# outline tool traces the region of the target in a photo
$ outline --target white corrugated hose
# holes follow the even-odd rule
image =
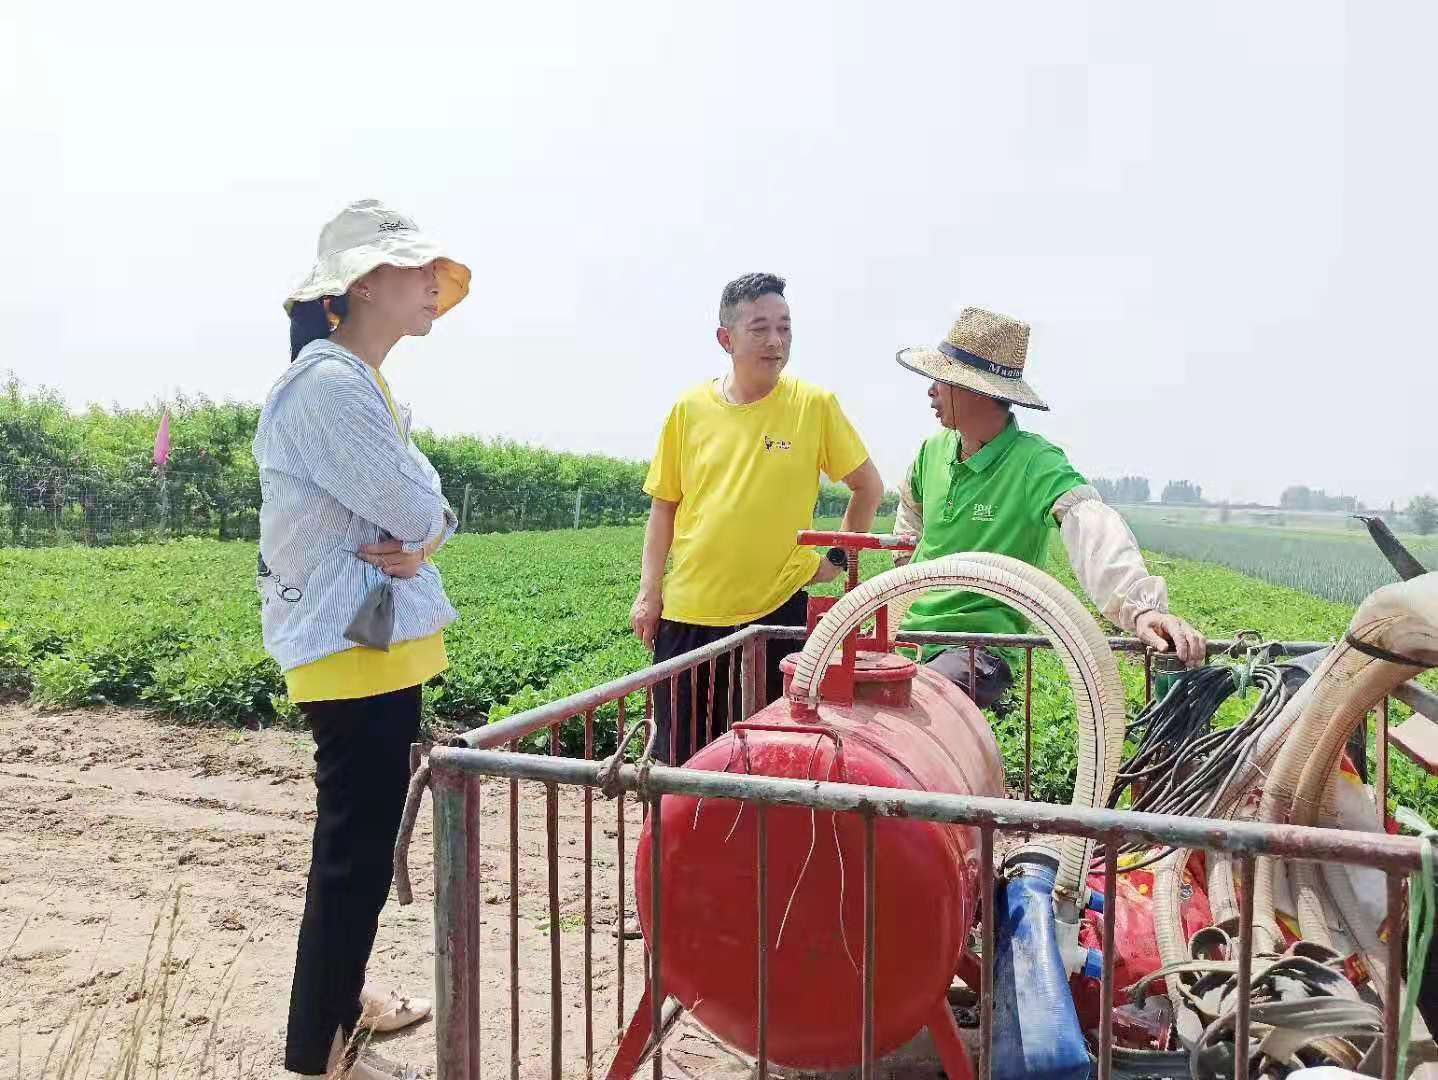
[[[1121,759],[1126,717],[1125,696],[1114,656],[1096,620],[1068,589],[1047,573],[1013,558],[989,553],[961,553],[881,573],[847,594],[822,618],[798,659],[791,695],[816,705],[821,676],[849,633],[860,626],[882,606],[897,601],[903,607],[921,592],[937,588],[959,589],[987,595],[1006,603],[1040,625],[1062,660],[1073,690],[1078,726],[1078,769],[1072,802],[1073,806],[1104,807]],[[1068,836],[1063,842],[1055,893],[1056,912],[1067,924],[1076,925],[1082,910],[1092,840]]]
[[[1252,796],[1261,794],[1256,817],[1259,821],[1308,825],[1336,825],[1334,788],[1345,743],[1362,718],[1396,687],[1427,667],[1438,666],[1438,574],[1428,574],[1376,590],[1360,605],[1351,622],[1347,638],[1339,643],[1263,734],[1249,761],[1243,765],[1217,801],[1214,817],[1249,816]],[[1352,875],[1340,875],[1307,861],[1285,864],[1303,939],[1331,946],[1330,925],[1342,928],[1368,961],[1376,991],[1384,993],[1386,958],[1378,947],[1371,905],[1364,906],[1353,886]],[[1189,852],[1177,850],[1156,868],[1154,916],[1160,954],[1165,967],[1188,959],[1188,943],[1183,939],[1178,882]],[[1275,860],[1260,856],[1255,870],[1254,953],[1275,954],[1283,939],[1275,912]],[[1237,913],[1230,861],[1212,859],[1208,883],[1216,917],[1225,918]],[[1378,657],[1351,644],[1351,639],[1386,655]]]

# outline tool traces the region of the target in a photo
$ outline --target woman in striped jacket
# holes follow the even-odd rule
[[[407,787],[409,745],[417,739],[423,684],[447,668],[442,630],[457,617],[430,559],[458,524],[432,467],[410,438],[410,414],[395,403],[380,367],[401,337],[428,335],[435,320],[467,295],[470,272],[422,234],[412,220],[373,201],[354,202],[320,232],[318,264],[285,303],[291,322],[292,365],[272,387],[262,411],[254,446],[262,490],[259,583],[265,646],[283,670],[290,697],[307,719],[316,744],[317,820],[290,1007],[284,1067],[302,1076],[339,1075],[362,1080],[405,1073],[372,1055],[354,1053],[356,1029],[394,1030],[429,1013],[429,1002],[375,992],[365,984],[366,967],[391,883],[393,849]]]

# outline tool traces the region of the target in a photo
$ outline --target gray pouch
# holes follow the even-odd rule
[[[394,608],[391,578],[386,577],[369,591],[344,633],[345,638],[360,645],[388,652],[394,631]]]

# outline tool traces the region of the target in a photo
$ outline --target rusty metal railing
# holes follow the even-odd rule
[[[481,999],[482,894],[481,793],[483,777],[497,778],[507,784],[508,984],[508,1076],[520,1078],[524,1030],[520,1005],[520,782],[545,785],[544,856],[549,957],[549,1076],[594,1075],[601,1067],[596,1034],[593,895],[595,860],[593,791],[601,779],[595,748],[596,712],[612,703],[620,742],[641,693],[649,716],[656,693],[677,694],[678,681],[707,669],[712,689],[716,665],[728,665],[729,723],[746,719],[764,705],[766,641],[803,636],[791,628],[750,628],[688,654],[540,708],[470,731],[433,750],[412,792],[411,816],[424,781],[433,791],[435,870],[436,1000],[439,1075],[444,1080],[482,1076],[486,1014]],[[865,819],[865,866],[872,867],[873,819],[896,816],[977,827],[981,842],[982,897],[993,896],[993,844],[996,831],[1091,836],[1105,845],[1104,927],[1111,931],[1118,844],[1133,841],[1234,853],[1246,907],[1257,855],[1317,859],[1373,867],[1387,874],[1390,910],[1398,910],[1403,875],[1419,865],[1420,841],[1381,834],[1197,819],[774,778],[626,765],[607,777],[615,798],[615,960],[610,993],[618,1031],[626,1024],[627,795],[637,796],[651,818],[666,793],[857,814]],[[583,845],[582,1060],[566,1064],[564,985],[561,942],[559,795],[561,788],[580,788]],[[900,643],[965,647],[999,646],[1026,650],[1024,794],[1030,793],[1033,651],[1049,646],[1042,636],[901,634]],[[989,1077],[992,1010],[993,904],[982,904],[984,953],[980,991],[980,1077]],[[1391,933],[1385,997],[1385,1077],[1393,1076],[1398,982],[1402,963],[1402,934]],[[1109,1076],[1112,1035],[1112,933],[1104,933],[1099,1080]],[[865,872],[865,1030],[873,1031],[873,873]],[[560,757],[559,727],[575,718],[584,722],[584,759]],[[658,1033],[663,1002],[659,957],[644,953],[645,975]],[[1245,917],[1239,942],[1240,1002],[1247,1000],[1252,950],[1251,917]],[[1396,695],[1438,720],[1438,699],[1411,684]],[[1115,638],[1109,642],[1118,653],[1143,655],[1146,693],[1151,693],[1150,654],[1135,639]],[[549,729],[549,755],[518,753],[520,740]],[[758,1046],[765,1046],[765,957],[760,957]],[[1321,642],[1289,642],[1277,646],[1287,656],[1327,647]],[[1239,1008],[1235,1045],[1246,1045],[1248,1009]],[[652,910],[657,913],[662,868],[651,866]],[[652,1055],[653,1076],[663,1076],[663,1041]],[[863,1075],[873,1076],[872,1039],[867,1039]],[[756,856],[760,882],[768,875],[763,842]],[[1386,792],[1386,753],[1379,752],[1379,783]],[[1215,640],[1209,652],[1224,653],[1236,643]],[[691,680],[691,711],[702,700]],[[761,889],[755,917],[764,915]]]
[[[619,785],[647,801],[652,821],[664,794],[731,800],[764,806],[795,806],[864,817],[864,1032],[873,1032],[874,912],[873,818],[893,817],[978,827],[982,852],[992,856],[995,831],[1089,836],[1105,844],[1104,925],[1112,931],[1118,843],[1136,841],[1235,854],[1246,903],[1251,903],[1254,860],[1260,855],[1368,866],[1386,873],[1391,910],[1401,908],[1402,876],[1421,866],[1419,839],[1347,831],[1063,807],[985,798],[658,767],[646,771],[628,765],[618,770]],[[479,877],[469,858],[481,776],[542,782],[551,794],[560,785],[598,786],[600,763],[536,755],[444,748],[431,756],[437,829],[436,908],[446,906],[445,937],[437,946],[447,975],[438,988],[442,1078],[477,1077],[482,1025],[474,950],[481,899],[475,886]],[[981,1013],[979,1076],[989,1077],[991,1064],[994,904],[982,906]],[[1404,960],[1403,934],[1389,933],[1384,1005],[1385,1079],[1394,1077],[1398,996]],[[1104,938],[1099,1067],[1100,1080],[1109,1077],[1112,1028],[1114,941],[1111,932]],[[1252,912],[1240,925],[1238,1002],[1246,1002],[1250,991]],[[565,1076],[561,1041],[559,979],[552,980],[551,1076]],[[661,931],[653,926],[648,962],[651,1003],[663,1005]],[[661,911],[662,871],[657,838],[651,848],[651,911]],[[993,897],[994,863],[980,856],[980,896]],[[1247,1012],[1239,1009],[1234,1045],[1247,1046]],[[864,1040],[863,1076],[874,1075],[872,1035]],[[663,1077],[663,1045],[653,1052],[653,1076]],[[558,910],[551,873],[551,928],[557,924]],[[755,855],[761,880],[767,871],[763,846]],[[586,1043],[585,1070],[596,1070],[591,1046]],[[766,1018],[760,1008],[758,1042],[764,1043]],[[767,987],[756,987],[756,1000],[763,1000]],[[1246,1075],[1241,1054],[1237,1077]],[[558,964],[557,942],[550,956]],[[517,1055],[511,1075],[519,1075]],[[455,1018],[469,1018],[462,1029]]]

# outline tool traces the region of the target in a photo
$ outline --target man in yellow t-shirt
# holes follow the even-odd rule
[[[825,556],[797,544],[797,532],[811,527],[822,474],[841,481],[852,490],[842,529],[868,531],[882,496],[882,481],[863,444],[832,393],[784,374],[791,347],[791,320],[782,277],[752,273],[727,284],[721,298],[716,340],[732,359],[731,372],[687,390],[669,412],[644,488],[653,500],[645,540],[640,589],[631,611],[631,625],[659,662],[693,650],[751,624],[803,626],[806,622],[807,584],[831,580],[841,572],[843,551]],[[681,763],[728,727],[731,690],[727,660],[715,665],[712,719],[709,714],[708,666],[677,680],[677,724],[671,724],[672,690],[667,683],[655,687],[656,753],[671,764]],[[783,692],[778,662],[798,645],[771,641],[768,651],[767,701]]]

